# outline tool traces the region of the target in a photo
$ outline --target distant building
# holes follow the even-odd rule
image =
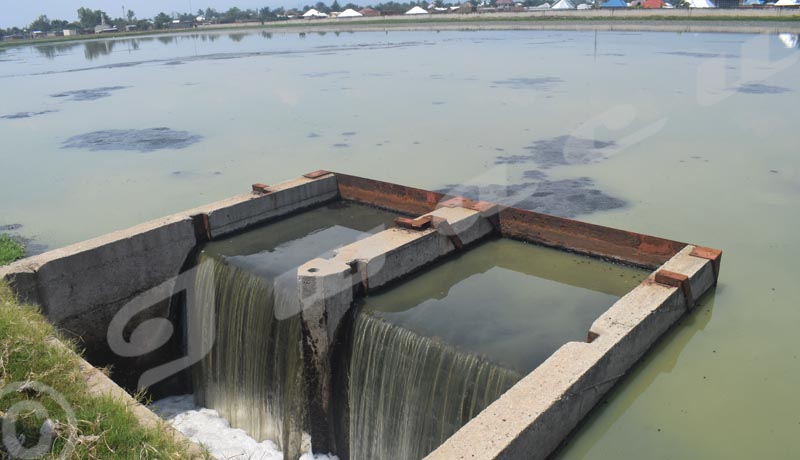
[[[377,10],[370,8],[364,8],[359,11],[363,16],[368,17],[373,17],[380,16],[381,12]]]
[[[189,29],[193,27],[194,25],[193,21],[182,21],[177,19],[172,21],[169,25],[170,30],[171,29]]]
[[[94,26],[94,34],[109,33],[113,33],[118,31],[116,26],[106,24],[105,19],[105,15],[101,14],[101,24]]]
[[[78,34],[77,30],[65,29],[63,31],[63,36],[77,36]]]
[[[496,0],[496,5],[498,9],[511,9],[514,5],[514,4],[513,0]]]
[[[471,13],[475,10],[471,2],[464,2],[453,10],[454,13],[462,14],[466,14]]]

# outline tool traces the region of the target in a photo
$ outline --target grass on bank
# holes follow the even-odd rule
[[[25,257],[25,249],[23,245],[7,234],[0,234],[0,266],[5,265]]]
[[[177,444],[168,430],[142,427],[123,402],[112,397],[91,395],[81,372],[73,345],[64,339],[34,306],[20,304],[6,283],[0,280],[0,396],[9,384],[16,382],[38,382],[50,387],[60,394],[74,413],[74,423],[69,423],[67,413],[55,399],[30,387],[24,391],[14,391],[0,398],[0,418],[9,417],[9,412],[15,404],[20,409],[16,423],[17,433],[25,435],[24,447],[35,446],[39,439],[39,431],[45,419],[32,410],[31,402],[38,402],[47,410],[48,418],[55,423],[56,440],[51,451],[40,458],[49,459],[61,458],[68,438],[74,440],[74,449],[66,459],[163,460],[189,460],[189,454]],[[0,459],[12,458],[2,442],[0,440]],[[52,338],[59,338],[68,348],[61,347],[48,342]]]
[[[690,15],[684,16],[662,15],[653,14],[645,16],[578,16],[571,17],[557,16],[531,16],[521,15],[517,17],[494,17],[482,15],[450,17],[436,16],[424,18],[395,18],[391,16],[379,18],[340,23],[325,21],[292,20],[267,22],[262,25],[256,24],[205,27],[171,30],[158,30],[131,32],[122,32],[100,35],[84,35],[61,37],[52,37],[33,39],[0,41],[0,49],[21,46],[108,39],[113,38],[131,38],[156,35],[259,29],[274,30],[302,28],[307,29],[332,27],[344,31],[357,30],[362,27],[405,25],[411,26],[429,24],[456,24],[473,25],[503,23],[590,23],[609,23],[659,22],[663,23],[688,22],[738,22],[761,23],[800,22],[800,14],[789,14],[777,16],[754,16],[742,15],[720,16]]]

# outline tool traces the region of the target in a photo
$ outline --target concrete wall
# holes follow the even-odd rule
[[[634,365],[659,337],[693,307],[695,300],[713,289],[719,272],[719,252],[667,240],[479,202],[359,178],[322,172],[180,213],[53,251],[0,268],[0,274],[21,297],[41,305],[47,317],[62,330],[80,339],[93,365],[118,364],[116,378],[128,368],[139,371],[180,357],[175,337],[158,349],[163,334],[173,334],[172,325],[155,334],[135,334],[137,328],[155,318],[173,316],[169,299],[178,276],[200,243],[342,196],[405,212],[421,210],[426,214],[403,228],[392,228],[339,249],[331,259],[314,259],[298,269],[299,292],[303,305],[304,345],[309,371],[307,386],[311,398],[312,432],[315,449],[325,451],[330,440],[331,348],[342,320],[357,294],[385,286],[493,233],[644,266],[660,266],[657,271],[603,314],[588,331],[589,343],[568,343],[431,454],[428,460],[542,459],[549,455],[605,393]],[[153,352],[124,361],[110,348],[108,332],[133,301],[152,291],[162,294],[118,328],[120,336],[153,342]]]
[[[334,256],[328,259],[314,259],[298,268],[298,288],[302,306],[307,387],[310,398],[311,433],[314,450],[318,452],[329,452],[333,445],[333,428],[331,409],[333,364],[331,351],[341,322],[351,307],[357,294],[383,287],[427,266],[441,258],[494,233],[494,227],[480,212],[456,206],[445,206],[432,211],[419,218],[429,223],[429,227],[417,229],[395,228],[386,230],[336,250]]]
[[[110,348],[108,338],[111,322],[123,307],[144,294],[161,297],[151,300],[152,307],[134,317],[125,327],[123,341],[129,340],[127,335],[147,319],[169,317],[176,314],[169,301],[171,290],[169,285],[179,274],[196,246],[210,237],[218,237],[304,208],[335,199],[338,194],[335,177],[328,175],[316,179],[300,178],[272,186],[268,194],[248,193],[159,219],[25,259],[0,269],[0,279],[5,279],[21,298],[41,306],[45,315],[68,336],[78,340],[80,346],[85,347],[87,359],[97,366],[116,365],[115,378],[129,387],[135,387],[140,369],[149,368],[174,358],[181,348],[174,340],[163,345],[163,335],[174,332],[167,324],[161,333],[136,336],[153,343],[138,343],[139,348],[149,351],[139,356],[121,357]]]
[[[623,297],[593,323],[590,329],[591,343],[570,342],[564,345],[543,363],[428,456],[425,460],[447,460],[544,459],[562,442],[606,392],[613,387],[660,337],[693,307],[695,298],[687,299],[682,288],[656,283],[652,275],[632,291]],[[717,282],[711,260],[690,255],[694,247],[688,245],[660,268],[686,275],[691,283],[692,291],[699,297],[710,291]]]

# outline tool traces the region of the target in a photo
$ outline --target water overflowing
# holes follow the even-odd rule
[[[639,33],[600,31],[363,32],[320,35],[255,31],[237,43],[221,32],[101,40],[0,49],[1,115],[54,111],[36,116],[0,118],[0,135],[6,142],[0,152],[0,225],[23,224],[17,235],[54,248],[240,193],[256,182],[273,183],[318,169],[335,170],[428,189],[454,184],[483,196],[519,197],[519,205],[614,227],[718,247],[726,251],[719,288],[651,354],[568,444],[560,459],[639,459],[645,451],[650,457],[719,459],[790,458],[798,449],[797,390],[800,385],[800,354],[795,353],[799,320],[796,246],[800,176],[796,122],[800,93],[800,52],[797,34]],[[65,140],[88,131],[146,129],[156,125],[203,136],[203,140],[181,150],[165,149],[148,154],[121,150],[106,152],[60,148]],[[102,99],[79,102],[50,97],[64,91],[127,86]],[[548,147],[563,136],[615,143],[612,149],[568,141],[554,164]],[[494,82],[550,77],[564,80],[543,86],[498,85]],[[443,120],[459,120],[452,128],[443,129]],[[519,160],[497,164],[499,155]],[[352,131],[359,134],[346,140],[340,134]]]
[[[432,451],[562,345],[571,340],[584,341],[590,323],[646,275],[643,271],[511,240],[493,240],[471,249],[458,258],[432,268],[394,288],[368,297],[358,309],[347,348],[349,354],[349,379],[346,383],[349,409],[346,419],[339,422],[349,426],[349,460],[419,460]]]
[[[361,238],[368,232],[382,230],[394,215],[379,210],[357,205],[338,203],[321,207],[242,234],[207,244],[199,256],[195,306],[207,327],[214,333],[202,339],[214,343],[211,351],[193,370],[192,379],[198,405],[216,410],[235,427],[243,429],[256,440],[273,440],[289,458],[295,459],[301,456],[306,402],[304,398],[301,321],[296,281],[296,267],[308,260],[328,254],[333,249]]]
[[[304,416],[304,405],[302,383],[301,323],[298,314],[283,320],[277,319],[276,311],[285,310],[296,294],[289,283],[276,283],[272,280],[255,275],[213,256],[201,255],[197,279],[199,305],[206,306],[203,313],[205,319],[216,323],[216,345],[194,370],[193,380],[198,404],[215,409],[237,427],[243,429],[256,439],[274,440],[289,458],[298,458],[302,452],[301,445]]]
[[[520,375],[473,354],[461,352],[439,340],[424,337],[380,319],[367,312],[360,312],[355,321],[349,388],[350,413],[349,422],[349,452],[351,460],[419,460],[432,451],[519,380]]]

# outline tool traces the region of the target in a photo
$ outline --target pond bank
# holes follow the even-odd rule
[[[712,32],[757,33],[800,32],[800,10],[772,9],[739,9],[735,10],[699,9],[648,10],[644,9],[616,10],[557,10],[530,11],[522,13],[486,13],[463,15],[398,16],[350,18],[346,19],[292,20],[278,22],[206,25],[190,29],[167,31],[162,30],[109,34],[100,36],[85,35],[13,41],[0,41],[0,48],[38,44],[69,42],[115,38],[190,33],[201,31],[215,31],[253,29],[293,32],[378,31],[392,30],[405,31],[436,30],[622,30],[677,32]]]

